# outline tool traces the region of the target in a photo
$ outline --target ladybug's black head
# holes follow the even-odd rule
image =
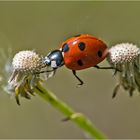
[[[53,67],[51,68],[57,69],[57,68],[62,66],[63,64],[64,66],[64,62],[62,52],[59,50],[55,50],[51,52],[44,58],[44,63],[48,66]]]

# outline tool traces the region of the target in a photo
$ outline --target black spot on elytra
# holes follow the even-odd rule
[[[77,63],[79,66],[83,66],[83,64],[82,60],[78,60]]]
[[[85,48],[86,47],[84,42],[80,42],[78,45],[79,48],[82,52]]]
[[[98,53],[98,55],[101,59],[102,55],[102,51],[99,50]]]
[[[65,43],[62,48],[63,53],[64,52],[68,52],[69,51],[69,47],[67,43]]]

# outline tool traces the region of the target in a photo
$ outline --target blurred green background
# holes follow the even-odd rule
[[[35,50],[40,54],[45,55],[50,51],[59,47],[62,42],[69,37],[82,33],[86,33],[97,36],[106,42],[109,47],[117,43],[124,42],[133,42],[140,46],[140,2],[120,2],[122,1],[114,2],[100,2],[92,1],[86,2],[82,1],[76,2],[72,1],[66,2],[67,1],[59,2],[54,1],[42,2],[8,2],[0,1],[0,48],[4,50],[6,57],[8,57],[8,53],[7,49],[11,47],[13,55],[19,51],[28,49]],[[116,82],[111,70],[97,70],[94,68],[86,69],[88,70],[79,71],[78,75],[84,80],[85,84],[80,88],[76,88],[77,81],[68,68],[63,67],[58,70],[56,75],[47,82],[46,87],[52,91],[61,99],[77,111],[83,113],[89,117],[96,126],[98,128],[102,130],[110,139],[117,138],[140,138],[140,96],[137,90],[132,98],[129,97],[127,92],[121,89],[115,99],[110,98]],[[10,99],[6,92],[1,90],[0,99],[0,138],[81,138],[85,138],[85,136],[77,126],[71,122],[61,122],[64,116],[49,105],[38,96],[32,97],[31,101],[21,98],[21,106],[18,107],[14,99]],[[1,71],[3,70],[5,61],[1,54]],[[108,66],[108,62],[104,61],[99,66]]]

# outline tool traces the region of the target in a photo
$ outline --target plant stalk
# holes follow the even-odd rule
[[[62,101],[55,96],[52,92],[45,89],[41,84],[42,83],[38,83],[34,90],[35,90],[36,93],[40,96],[46,101],[56,108],[56,109],[62,113],[66,116],[66,119],[64,120],[70,120],[72,121],[82,129],[83,129],[85,133],[89,135],[91,138],[100,139],[106,139],[106,137],[94,126],[90,120],[81,113],[78,113],[76,112],[70,107]]]

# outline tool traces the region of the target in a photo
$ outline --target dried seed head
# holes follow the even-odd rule
[[[136,89],[140,92],[140,57],[140,50],[137,46],[132,44],[133,43],[123,43],[119,44],[115,44],[117,45],[111,47],[108,52],[108,59],[110,64],[116,69],[120,70],[120,72],[116,72],[115,70],[115,77],[116,75],[118,79],[118,83],[114,90],[112,98],[113,96],[113,99],[116,95],[119,88],[120,87],[122,86],[124,89],[128,91],[130,96],[134,95],[133,94],[133,90],[134,92]]]
[[[113,46],[109,49],[109,53],[108,58],[109,62],[114,65],[119,64],[120,64],[133,61],[134,60],[135,60],[140,53],[140,50],[137,46],[130,43],[120,43],[122,44],[118,44],[114,46]]]
[[[40,75],[38,74],[41,70],[41,69],[45,67],[45,64],[43,62],[43,58],[39,56],[36,52],[27,50],[25,51],[21,51],[14,56],[12,63],[12,73],[10,77],[8,82],[7,89],[11,95],[14,95],[18,104],[20,104],[19,101],[19,96],[17,95],[20,95],[28,99],[30,98],[30,94],[32,95],[34,91],[33,90],[36,85],[41,79],[40,80]]]
[[[42,59],[36,52],[27,50],[25,51],[21,51],[14,56],[12,64],[14,70],[17,71],[22,72],[33,73],[39,71],[42,66],[43,66]]]

